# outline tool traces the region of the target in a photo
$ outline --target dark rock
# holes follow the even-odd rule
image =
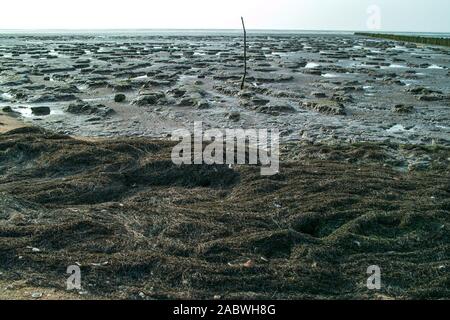
[[[32,114],[39,116],[43,116],[51,114],[50,113],[50,108],[48,107],[31,107]]]
[[[126,96],[123,94],[116,94],[114,98],[114,101],[118,103],[124,102],[126,100]]]
[[[414,111],[414,107],[412,106],[408,106],[401,104],[394,106],[393,111],[393,112],[398,113],[404,113],[404,114],[408,113],[412,113]]]
[[[202,110],[203,109],[209,109],[210,107],[210,103],[209,105],[208,101],[204,100],[199,100],[197,104],[197,108]]]
[[[6,113],[12,113],[14,112],[12,108],[10,106],[6,106],[2,108],[2,111]]]
[[[228,115],[228,119],[234,121],[234,122],[238,122],[240,119],[240,113],[238,112],[230,112]]]
[[[312,92],[311,95],[312,96],[316,98],[325,98],[327,97],[325,93],[319,92]]]
[[[183,89],[179,88],[175,88],[167,92],[170,94],[174,97],[176,98],[180,98],[184,96],[185,95],[187,91]]]

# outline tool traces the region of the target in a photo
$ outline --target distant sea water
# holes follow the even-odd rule
[[[36,30],[28,30],[10,29],[4,30],[0,29],[0,35],[5,34],[36,35],[92,35],[117,36],[136,35],[143,36],[147,35],[152,36],[165,35],[169,36],[174,35],[186,36],[225,35],[237,35],[242,33],[242,29],[91,29],[58,29],[46,30],[42,29]],[[335,31],[313,30],[281,30],[259,29],[251,29],[247,30],[249,34],[260,35],[313,35],[317,34],[324,35],[351,35],[357,31]],[[406,35],[430,37],[450,38],[450,32],[436,33],[438,32],[374,32],[380,33]]]

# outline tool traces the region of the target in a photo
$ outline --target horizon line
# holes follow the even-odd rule
[[[132,31],[195,31],[242,31],[242,29],[234,28],[4,28],[6,29],[0,28],[0,32],[30,32],[51,31],[55,32],[62,31],[67,31],[71,32],[78,31],[82,32],[97,31],[108,31],[112,32],[117,31],[125,31],[123,32]],[[392,30],[388,31],[378,30],[351,30],[335,29],[337,30],[329,29],[287,29],[277,28],[273,29],[269,28],[256,28],[254,29],[250,28],[246,30],[252,32],[259,31],[267,31],[290,32],[342,32],[357,33],[361,32],[376,33],[412,33],[425,34],[429,33],[436,34],[448,34],[450,31],[414,31],[398,30],[396,31]]]

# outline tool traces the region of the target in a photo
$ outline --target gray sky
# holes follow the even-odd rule
[[[2,0],[0,6],[0,29],[98,29],[153,28],[236,29],[240,28],[240,15],[244,16],[249,29],[293,29],[316,30],[367,30],[374,27],[382,31],[450,32],[450,0],[70,0]],[[367,23],[372,18],[376,23]]]

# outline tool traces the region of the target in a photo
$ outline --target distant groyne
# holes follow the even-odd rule
[[[376,38],[407,42],[417,43],[431,45],[443,46],[450,47],[450,38],[427,37],[423,36],[402,35],[394,34],[372,33],[366,33],[358,32],[354,35]]]

